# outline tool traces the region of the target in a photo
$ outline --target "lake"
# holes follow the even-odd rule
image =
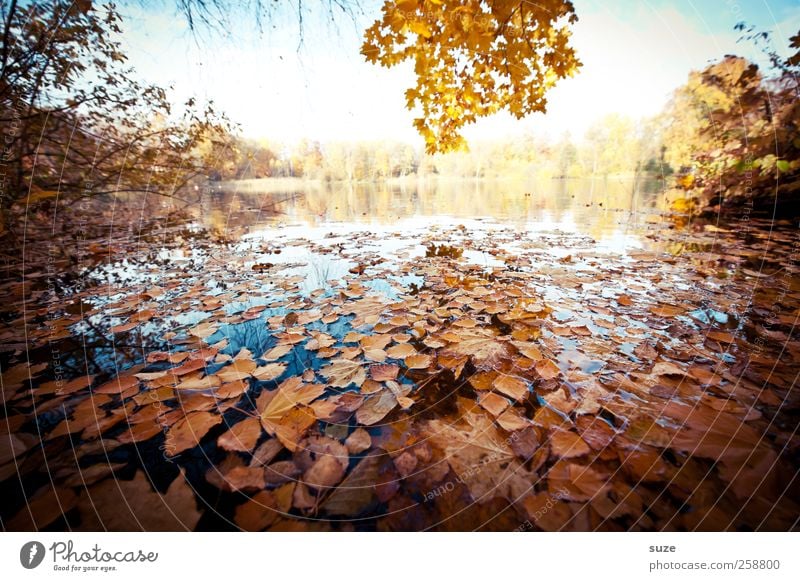
[[[112,200],[94,208],[103,236],[90,237],[73,225],[74,241],[56,245],[31,237],[22,278],[3,285],[2,367],[6,422],[14,436],[0,466],[3,519],[13,529],[119,529],[293,530],[789,530],[796,519],[798,423],[796,318],[800,308],[796,225],[753,219],[713,224],[668,212],[663,182],[610,179],[534,183],[438,180],[400,184],[327,184],[257,181],[208,184],[182,220],[150,219],[161,199]],[[121,494],[171,505],[172,514],[133,506],[120,511]],[[25,500],[36,494],[35,510],[26,511]]]

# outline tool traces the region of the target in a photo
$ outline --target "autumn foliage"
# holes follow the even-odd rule
[[[417,83],[406,91],[407,108],[420,110],[420,115],[413,123],[424,139],[428,153],[443,152],[462,148],[466,144],[460,132],[466,124],[505,109],[518,119],[537,111],[544,111],[547,103],[546,94],[558,80],[572,75],[580,65],[571,44],[569,25],[577,20],[572,3],[561,0],[530,2],[523,0],[501,0],[487,3],[479,0],[388,0],[383,7],[382,18],[366,30],[362,52],[368,61],[390,67],[413,60]]]
[[[800,70],[800,33],[791,39],[792,55],[786,58],[768,52],[773,70],[765,71],[742,57],[728,56],[703,70],[691,73],[687,83],[676,91],[672,101],[662,117],[666,127],[664,134],[666,161],[681,173],[679,184],[708,205],[713,212],[750,205],[769,213],[777,206],[783,213],[790,207],[797,213],[800,202],[800,109],[798,77]],[[767,39],[768,35],[750,32],[749,40]]]

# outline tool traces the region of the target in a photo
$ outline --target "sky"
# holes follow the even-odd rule
[[[132,66],[149,82],[172,87],[170,97],[177,104],[193,96],[211,100],[240,126],[245,137],[292,143],[304,138],[323,141],[395,140],[422,145],[411,124],[415,114],[405,109],[404,90],[415,83],[410,63],[388,69],[366,63],[359,52],[363,30],[379,15],[381,2],[362,0],[363,11],[354,19],[341,15],[332,24],[325,10],[312,10],[304,18],[304,39],[301,47],[296,15],[280,12],[258,33],[249,12],[233,16],[228,37],[199,41],[190,34],[185,18],[164,2],[153,7],[145,3],[127,8],[122,40]],[[789,38],[800,30],[800,3],[795,0],[574,0],[578,21],[573,30],[573,42],[583,66],[574,78],[564,80],[548,95],[548,112],[533,114],[520,121],[502,113],[480,121],[464,132],[468,140],[494,140],[526,134],[556,140],[566,133],[579,139],[592,124],[608,114],[617,113],[639,118],[657,114],[690,73],[730,53],[758,60],[759,52],[747,43],[738,43],[734,25],[741,20],[772,32],[778,53],[787,54]]]

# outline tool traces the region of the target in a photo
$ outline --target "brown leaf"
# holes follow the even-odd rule
[[[380,466],[385,462],[385,454],[374,450],[358,463],[338,487],[334,489],[322,505],[322,509],[326,514],[353,517],[363,513],[367,513],[373,504],[377,502],[375,491],[375,484],[378,480]]]
[[[218,375],[210,375],[212,376],[198,377],[191,377],[183,381],[174,387],[177,389],[184,390],[206,390],[221,386],[222,381]]]
[[[349,436],[345,442],[346,447],[351,454],[357,454],[369,449],[372,444],[371,438],[368,432],[362,428],[358,428]]]
[[[509,408],[497,417],[497,423],[504,429],[508,431],[513,431],[522,429],[530,426],[530,420],[524,417],[514,408]]]
[[[387,355],[385,351],[381,349],[369,349],[364,351],[365,358],[371,361],[381,362],[385,361]]]
[[[370,375],[373,380],[378,381],[396,380],[400,367],[395,364],[384,364],[382,365],[374,365],[370,366]]]
[[[258,418],[246,418],[233,426],[230,430],[219,437],[217,442],[220,447],[229,451],[246,452],[251,453],[262,432],[262,427]]]
[[[127,323],[113,326],[110,328],[110,332],[113,334],[123,333],[131,330],[137,327],[139,323],[136,321],[132,321]]]
[[[397,400],[394,394],[389,391],[384,391],[377,395],[369,397],[365,403],[356,411],[356,420],[363,425],[373,425],[379,422],[395,408],[397,404]]]
[[[649,309],[654,314],[661,317],[673,317],[684,313],[686,309],[670,305],[661,305],[657,306],[654,306]]]
[[[499,368],[502,360],[510,358],[512,354],[512,350],[511,346],[508,342],[498,340],[496,336],[492,335],[483,335],[477,336],[471,335],[467,335],[459,342],[448,346],[444,351],[447,355],[465,355],[470,356],[476,367],[482,370]]]
[[[507,440],[484,413],[467,412],[462,416],[467,427],[457,427],[448,422],[440,420],[432,420],[428,422],[431,442],[441,449],[455,474],[462,478],[474,500],[484,500],[507,494],[512,497],[522,494],[523,490],[530,488],[530,484],[524,476],[526,472],[519,463]]]
[[[204,339],[212,335],[216,332],[218,328],[218,324],[214,322],[204,322],[192,328],[187,332],[192,335]]]
[[[287,354],[292,351],[293,347],[290,345],[277,345],[277,346],[266,352],[262,355],[262,359],[269,361],[274,361],[281,358]]]
[[[267,392],[272,396],[269,402],[262,410],[260,416],[263,423],[268,432],[272,433],[265,422],[277,422],[287,414],[293,408],[298,405],[306,405],[310,403],[324,392],[325,387],[317,384],[303,384],[302,379],[298,377],[291,377],[280,384],[275,392]]]
[[[569,522],[572,518],[572,512],[563,498],[546,493],[540,493],[526,497],[523,501],[523,505],[531,523],[546,531],[553,532],[559,531],[566,528]]]
[[[271,363],[265,366],[256,368],[251,375],[261,381],[269,381],[277,379],[284,373],[288,365],[285,363]]]
[[[394,464],[401,478],[406,478],[414,473],[418,463],[417,457],[409,451],[404,452],[394,459]]]
[[[236,507],[234,519],[241,530],[255,532],[263,530],[272,524],[280,516],[274,496],[270,491],[263,490],[252,496],[247,502]]]
[[[200,516],[194,492],[186,481],[182,470],[163,495],[154,490],[143,472],[137,471],[133,480],[107,479],[91,487],[80,507],[82,518],[80,530],[139,531],[179,531],[194,530]]]
[[[560,372],[560,369],[556,363],[548,359],[547,359],[537,362],[535,368],[537,372],[543,379],[548,380],[552,379],[558,376]]]
[[[509,375],[501,375],[494,381],[493,386],[494,389],[518,401],[520,401],[526,398],[528,394],[528,384],[520,378]]]
[[[126,375],[122,376],[119,376],[93,389],[92,392],[96,394],[118,394],[126,390],[139,385],[139,379],[132,375]]]
[[[292,409],[278,420],[262,419],[262,423],[265,428],[270,434],[274,434],[284,445],[288,449],[293,452],[297,450],[299,442],[305,434],[308,429],[316,422],[316,416],[311,408],[306,406],[299,406]]]
[[[411,345],[407,343],[401,343],[393,346],[386,350],[387,355],[391,358],[396,359],[404,359],[407,357],[415,355],[417,352],[415,348]]]
[[[215,375],[219,377],[224,382],[229,382],[246,379],[255,371],[257,364],[252,359],[246,358],[241,358],[238,354],[237,357],[228,365],[219,370]]]
[[[359,386],[363,383],[366,378],[366,373],[364,368],[361,363],[345,359],[338,359],[333,361],[327,366],[320,370],[320,374],[329,380],[331,386],[344,388],[352,384]]]
[[[550,442],[553,454],[562,458],[570,458],[577,457],[588,454],[590,451],[588,444],[576,433],[560,429],[554,431],[550,438]]]
[[[223,474],[222,479],[224,486],[224,490],[233,492],[242,491],[255,491],[263,489],[266,485],[264,469],[257,467],[239,466],[235,466]]]
[[[410,369],[426,369],[430,367],[434,359],[430,355],[424,354],[417,354],[406,357],[404,361],[405,365]]]
[[[167,433],[165,444],[165,452],[167,456],[174,456],[188,449],[195,447],[210,429],[221,422],[222,418],[220,415],[202,411],[191,413],[171,427]]]
[[[509,405],[508,400],[492,392],[489,392],[480,394],[478,401],[481,406],[495,416],[499,416]]]
[[[345,468],[337,458],[329,455],[321,455],[314,463],[303,475],[303,481],[312,488],[319,490],[333,487],[341,481],[345,473]]]
[[[4,531],[39,531],[45,528],[54,521],[74,508],[78,500],[77,495],[70,489],[59,489],[55,491],[51,487],[46,486],[27,499],[23,508],[12,517],[4,521]]]

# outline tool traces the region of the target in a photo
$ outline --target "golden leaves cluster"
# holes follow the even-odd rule
[[[422,114],[414,120],[414,125],[425,141],[428,153],[445,152],[463,148],[466,144],[461,133],[463,127],[481,118],[505,109],[517,118],[546,109],[546,93],[558,80],[572,75],[580,65],[570,41],[569,26],[577,20],[572,3],[564,0],[540,0],[535,3],[524,0],[387,0],[382,9],[382,17],[367,29],[361,52],[369,62],[391,67],[406,61],[413,61],[417,83],[406,91],[407,107]]]

